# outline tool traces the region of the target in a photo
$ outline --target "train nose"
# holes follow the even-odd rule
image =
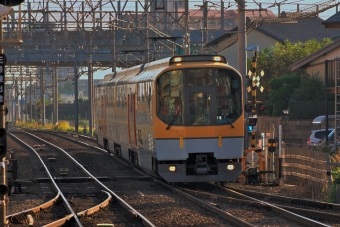
[[[196,169],[196,174],[208,174],[208,173],[210,170],[211,169],[207,166],[197,166]]]
[[[201,154],[196,156],[195,165],[196,174],[208,174],[208,173],[210,170],[210,168],[208,164],[208,158],[206,154]]]

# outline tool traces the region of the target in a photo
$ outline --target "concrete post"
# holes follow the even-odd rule
[[[340,201],[340,184],[337,184],[336,187],[336,203],[338,203],[339,205]]]

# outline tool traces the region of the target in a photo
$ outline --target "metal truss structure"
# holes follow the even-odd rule
[[[139,1],[141,0],[110,1],[96,0],[98,1],[78,0],[68,1],[64,0],[40,1],[36,2],[27,0],[21,7],[20,19],[16,8],[14,13],[3,20],[4,38],[12,40],[22,36],[23,43],[19,45],[10,43],[3,45],[8,59],[7,63],[10,67],[23,66],[27,68],[38,67],[43,67],[48,70],[53,67],[74,67],[74,65],[81,69],[79,74],[87,74],[86,68],[91,61],[94,70],[112,68],[114,72],[117,67],[127,67],[170,56],[176,51],[185,49],[191,42],[189,32],[194,23],[200,23],[201,27],[205,27],[202,31],[202,42],[207,40],[208,21],[215,17],[221,17],[221,30],[226,29],[222,26],[225,16],[224,11],[236,5],[238,1],[212,1],[158,0]],[[316,5],[310,5],[293,12],[286,12],[284,17],[264,17],[252,18],[247,30],[249,31],[262,23],[277,23],[312,16],[338,5],[338,1],[326,0]],[[196,14],[202,14],[202,18],[189,23],[188,17]],[[254,5],[260,10],[266,7],[265,5],[254,1]],[[272,5],[268,5],[267,8],[277,7],[280,12],[280,4],[275,1]],[[190,2],[189,9],[185,9],[185,2]],[[225,47],[231,44],[225,43]],[[286,4],[285,0],[281,4]]]
[[[195,49],[195,53],[202,53],[207,52],[203,45],[213,39],[212,30],[218,30],[220,34],[226,33],[229,28],[225,27],[225,19],[231,16],[226,14],[226,10],[234,8],[240,3],[236,0],[219,1],[157,0],[120,0],[114,1],[94,0],[49,0],[33,1],[28,0],[14,8],[14,13],[6,16],[1,22],[3,30],[3,38],[1,42],[7,57],[6,76],[7,81],[24,81],[28,83],[26,78],[30,77],[29,84],[42,83],[39,87],[43,90],[51,84],[61,80],[75,80],[82,75],[88,75],[89,80],[93,80],[93,72],[111,68],[114,72],[118,67],[122,68],[144,63],[154,60],[171,56],[176,52],[182,54],[193,53],[188,50],[194,44],[200,47]],[[278,23],[316,15],[339,4],[339,0],[325,0],[315,5],[309,5],[293,12],[286,11],[285,17],[268,16],[267,9],[278,10],[279,14],[288,1],[262,4],[257,1],[250,2],[255,8],[251,10],[261,12],[259,16],[251,18],[251,23],[247,25],[249,31],[262,23]],[[215,52],[234,43],[227,43],[209,50]],[[218,17],[220,24],[211,29],[211,22]],[[52,78],[58,76],[58,81]],[[20,42],[12,42],[16,39]],[[247,8],[251,6],[248,2]]]

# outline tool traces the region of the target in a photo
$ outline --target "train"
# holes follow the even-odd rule
[[[137,166],[146,172],[160,177],[169,183],[190,182],[214,182],[220,184],[236,180],[242,174],[242,160],[244,149],[244,139],[245,131],[243,94],[244,82],[239,72],[228,64],[224,56],[218,55],[183,55],[165,58],[107,74],[94,88],[94,122],[98,144],[107,151]],[[223,110],[225,115],[221,116]]]

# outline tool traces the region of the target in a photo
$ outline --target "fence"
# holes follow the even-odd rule
[[[285,180],[285,183],[301,186],[309,187],[312,194],[312,198],[325,201],[329,198],[332,188],[332,180],[330,172],[330,158],[329,154],[322,151],[322,147],[305,147],[291,146],[282,148],[281,178]]]

